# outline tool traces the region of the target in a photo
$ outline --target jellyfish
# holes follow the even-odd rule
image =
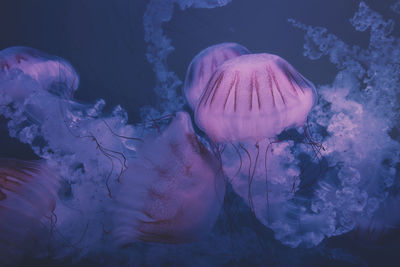
[[[242,55],[251,53],[243,46],[236,43],[222,43],[220,44],[214,45],[207,48],[198,53],[191,62],[188,68],[183,88],[183,92],[188,103],[193,110],[195,109],[202,94],[215,70],[223,63],[228,60]]]
[[[278,56],[269,54],[252,54],[238,57],[228,61],[221,65],[213,75],[196,109],[195,115],[197,124],[215,142],[245,141],[252,140],[257,142],[263,139],[276,136],[286,129],[304,126],[307,116],[315,102],[315,90],[314,85],[296,71],[288,62]]]
[[[184,112],[179,112],[165,130],[160,134],[151,134],[144,138],[143,144],[137,149],[137,158],[128,160],[128,167],[121,178],[121,183],[116,194],[116,201],[112,208],[115,225],[113,235],[119,244],[124,245],[136,241],[163,243],[183,243],[196,241],[208,233],[215,222],[224,198],[225,186],[223,175],[216,157],[200,142],[193,129],[189,115]]]
[[[55,218],[53,212],[55,208],[59,183],[58,177],[52,169],[43,161],[27,161],[3,158],[0,161],[0,245],[1,249],[0,256],[0,261],[4,263],[15,264],[19,257],[38,249],[44,244],[43,242],[46,238],[50,238],[51,230],[55,223]]]
[[[10,120],[8,124],[12,136],[18,136],[25,143],[32,143],[37,136],[39,131],[47,131],[60,141],[67,141],[64,137],[72,134],[66,128],[66,124],[70,121],[67,117],[71,110],[82,109],[82,105],[71,100],[74,92],[78,87],[79,83],[79,77],[76,71],[66,60],[29,47],[11,47],[0,51],[0,99],[0,114]],[[73,119],[77,121],[77,116]]]
[[[72,98],[79,85],[79,75],[70,63],[66,60],[29,47],[11,47],[0,51],[0,96],[0,114],[9,120],[8,125],[11,136],[19,138],[22,142],[30,144],[37,154],[43,158],[52,158],[59,162],[66,162],[65,158],[61,160],[58,156],[64,157],[68,155],[78,155],[88,161],[100,152],[104,157],[106,162],[114,162],[121,165],[123,159],[121,151],[122,143],[117,137],[119,131],[126,126],[126,113],[120,106],[116,107],[112,115],[106,116],[100,115],[105,105],[105,101],[100,99],[93,105],[83,104]]]
[[[17,46],[15,47],[11,47],[0,51],[0,83],[2,83],[2,88],[7,88],[10,90],[9,94],[14,96],[14,98],[19,98],[26,95],[35,89],[48,91],[56,95],[68,98],[71,98],[78,87],[79,83],[79,77],[77,73],[68,61],[58,57],[50,55],[36,49],[28,47]],[[23,75],[33,81],[31,82],[37,82],[38,88],[31,89],[32,85],[26,87],[26,80],[24,84],[19,83],[17,79],[18,75]],[[14,83],[11,87],[10,87],[10,83]]]
[[[114,195],[113,187],[125,168],[125,156],[135,154],[135,127],[127,124],[127,114],[124,109],[117,105],[111,113],[103,114],[105,101],[101,99],[93,104],[84,104],[75,100],[68,91],[58,93],[52,90],[53,86],[50,82],[58,83],[56,75],[60,65],[51,62],[52,58],[43,62],[37,72],[22,72],[22,70],[35,70],[36,59],[24,61],[23,68],[19,66],[7,68],[0,75],[0,115],[5,118],[10,136],[16,138],[23,143],[29,144],[36,155],[58,166],[54,172],[62,178],[60,192],[61,198],[54,212],[58,221],[54,225],[54,239],[51,243],[51,252],[63,256],[79,256],[86,252],[84,248],[93,247],[103,236],[103,225],[107,219],[104,213],[104,203],[108,202]],[[72,82],[67,75],[60,90],[69,89],[76,89],[77,84]],[[43,82],[48,82],[49,87],[42,86]],[[70,65],[71,73],[77,73]],[[61,63],[68,61],[62,59],[57,59]],[[14,51],[12,48],[1,51]],[[38,52],[41,56],[46,53]]]
[[[220,152],[224,172],[229,178],[234,190],[247,201],[252,211],[263,224],[272,228],[279,227],[293,207],[288,201],[292,199],[299,186],[299,162],[292,151],[293,141],[282,141],[276,137],[283,131],[292,128],[304,127],[308,114],[313,106],[316,98],[316,93],[313,84],[296,71],[288,62],[278,56],[264,53],[239,56],[225,62],[216,69],[203,93],[195,111],[196,125],[206,133],[216,150]]]

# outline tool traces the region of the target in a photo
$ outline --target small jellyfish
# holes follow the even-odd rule
[[[23,74],[35,81],[39,84],[40,89],[48,91],[54,94],[68,98],[71,98],[78,87],[79,83],[79,76],[70,63],[64,59],[50,55],[30,47],[11,47],[0,51],[0,82],[15,80],[16,75]],[[18,88],[21,86],[14,86],[12,94],[19,95],[23,94],[25,88]],[[6,87],[4,84],[2,87]]]
[[[39,248],[45,238],[43,233],[50,234],[51,230],[55,223],[55,217],[53,213],[56,203],[57,192],[59,181],[50,168],[42,161],[26,161],[11,159],[0,159],[0,261],[4,263],[15,264],[19,257],[25,254],[31,253]]]
[[[191,62],[188,68],[183,89],[184,94],[188,103],[193,110],[195,109],[201,96],[214,72],[221,64],[230,59],[246,54],[250,53],[246,48],[236,43],[221,43],[207,48],[198,53]]]
[[[136,241],[163,243],[182,243],[196,241],[208,233],[215,222],[224,198],[225,188],[224,178],[216,157],[200,142],[193,129],[189,115],[184,112],[179,112],[169,125],[162,133],[155,136],[148,136],[137,150],[137,158],[128,160],[128,167],[121,177],[120,189],[116,194],[116,201],[113,209],[115,223],[114,236],[121,245]]]

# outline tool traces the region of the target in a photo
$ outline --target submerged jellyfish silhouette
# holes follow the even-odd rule
[[[55,210],[57,190],[59,185],[59,181],[53,171],[41,161],[25,161],[10,159],[0,159],[0,260],[4,263],[8,262],[14,264],[18,258],[28,252],[32,252],[33,248],[38,249],[46,237],[44,233],[49,237],[51,229],[55,222],[52,213]]]
[[[28,47],[17,47],[11,47],[0,51],[0,82],[9,81],[11,75],[23,74],[37,82],[41,89],[45,90],[57,95],[70,98],[79,86],[79,76],[69,62],[59,57],[49,55],[41,51]],[[13,86],[12,93],[15,97],[25,95],[27,88],[18,84]],[[1,87],[8,87],[10,86],[4,85]]]
[[[202,94],[206,88],[207,84],[215,71],[221,64],[230,59],[246,54],[250,53],[246,48],[239,44],[235,43],[222,43],[220,44],[214,45],[207,48],[198,53],[191,62],[188,68],[183,89],[186,100],[193,110],[196,108]]]
[[[218,162],[213,154],[209,152],[199,140],[194,132],[189,115],[180,111],[161,135],[149,136],[144,139],[144,144],[138,148],[138,158],[127,161],[129,165],[121,178],[121,184],[114,207],[115,225],[114,235],[120,244],[126,244],[138,240],[149,242],[166,243],[179,243],[195,241],[205,235],[212,227],[219,212],[224,196],[225,184]]]
[[[357,239],[362,241],[364,244],[373,243],[383,240],[388,237],[388,234],[392,232],[399,229],[400,221],[400,200],[398,195],[394,196],[390,196],[382,202],[371,218],[359,216],[355,217],[355,228],[353,234]]]

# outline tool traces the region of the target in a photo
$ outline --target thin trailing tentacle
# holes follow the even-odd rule
[[[231,142],[230,143],[238,155],[240,160],[240,164],[238,169],[234,176],[232,177],[236,177],[239,173],[242,167],[242,157],[240,152],[238,148]]]
[[[251,181],[252,163],[251,156],[247,149],[240,143],[239,142],[239,146],[244,150],[247,155],[249,160],[248,177],[248,199],[251,210],[254,215],[254,208],[253,203],[251,197],[251,190],[250,185],[251,187]]]
[[[272,142],[269,142],[265,151],[264,164],[265,172],[265,176],[266,194],[267,212],[267,220],[269,224],[270,222],[270,214],[269,197],[269,192],[268,175],[267,158],[268,153],[269,149],[272,144]]]
[[[248,179],[249,186],[248,187],[248,198],[251,212],[252,216],[254,222],[258,222],[258,220],[255,213],[253,202],[251,194],[251,184],[257,163],[259,155],[259,148],[258,143],[256,144],[257,152],[254,168],[252,168],[252,163],[251,156],[248,150],[240,143],[239,144],[240,148],[244,150],[247,155],[249,160]],[[261,234],[257,228],[255,228],[257,239],[261,247],[265,250],[265,245],[263,239],[261,238]]]
[[[224,182],[226,185],[226,178],[224,173],[223,170],[222,158],[220,148],[212,141],[211,143],[214,149],[217,154],[218,166],[219,164],[218,169],[215,176],[216,178],[214,182],[214,186],[215,192],[219,192],[217,190],[217,179],[219,175],[220,171],[222,176],[223,176]],[[220,203],[223,203],[223,197],[218,196]]]

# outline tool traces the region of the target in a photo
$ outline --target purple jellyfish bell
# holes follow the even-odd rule
[[[137,150],[137,158],[128,160],[128,167],[121,178],[120,188],[116,195],[117,199],[113,206],[115,222],[114,236],[121,245],[139,240],[147,242],[168,243],[182,243],[196,241],[209,232],[217,217],[223,201],[225,190],[224,178],[218,161],[214,155],[204,147],[194,132],[189,115],[184,112],[179,112],[166,129],[160,134],[156,136],[148,136]]]
[[[20,256],[38,249],[46,237],[43,233],[47,233],[47,238],[49,238],[51,229],[55,223],[52,213],[55,209],[57,192],[59,185],[59,181],[57,177],[43,161],[25,161],[10,159],[0,159],[0,262],[5,263],[16,264]]]
[[[310,111],[315,101],[316,95],[314,85],[296,71],[288,62],[278,56],[269,54],[252,54],[238,57],[225,62],[216,71],[207,86],[195,111],[196,124],[214,141],[219,143],[223,142],[252,140],[257,141],[270,137],[275,137],[285,129],[303,126]]]
[[[184,94],[188,103],[194,111],[201,97],[201,96],[214,72],[221,64],[230,59],[246,54],[250,53],[246,48],[236,43],[222,43],[207,48],[198,53],[191,62],[188,68],[183,89]]]
[[[33,48],[25,47],[11,47],[0,51],[0,83],[6,81],[17,80],[18,75],[22,74],[30,78],[39,84],[39,88],[64,97],[71,98],[78,87],[79,83],[79,77],[71,64],[64,59],[54,56],[49,55]],[[12,94],[23,95],[26,88],[21,88],[18,86],[14,86]],[[3,88],[7,88],[10,86],[3,86]]]

